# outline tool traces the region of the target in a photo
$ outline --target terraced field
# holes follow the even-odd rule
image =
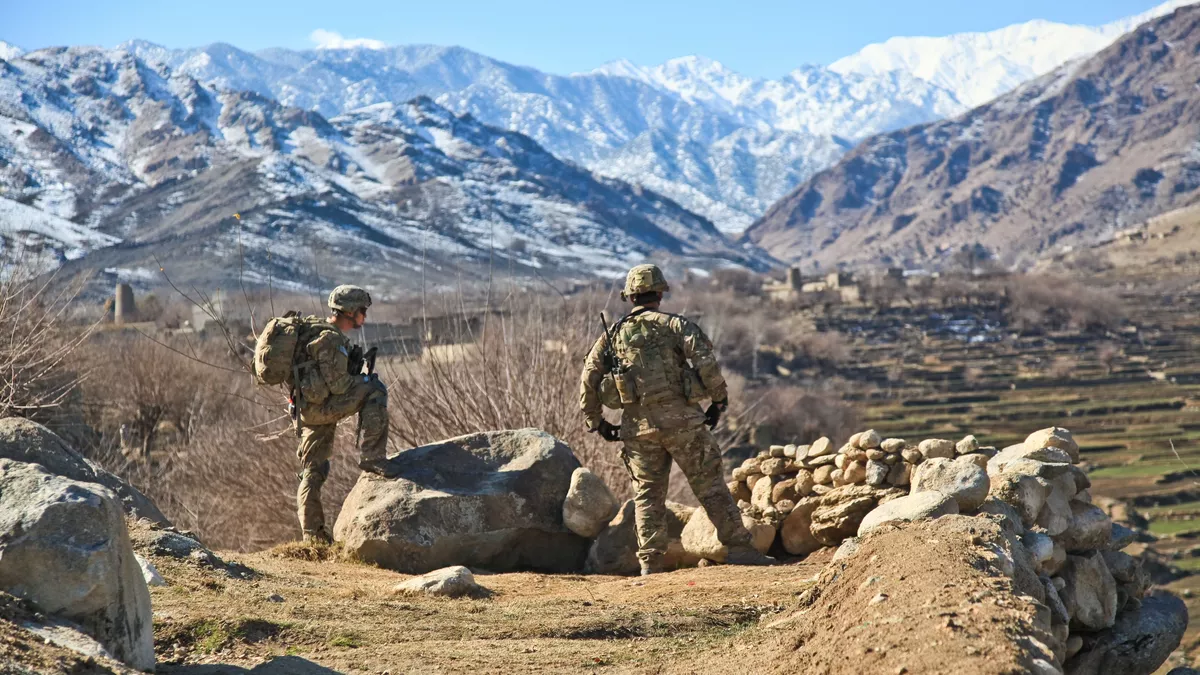
[[[1018,335],[1005,330],[1000,308],[974,306],[949,309],[873,309],[844,307],[813,319],[819,330],[836,330],[853,337],[853,366],[838,374],[859,385],[849,397],[863,410],[864,427],[875,427],[884,437],[957,439],[970,432],[984,444],[1002,447],[1022,441],[1030,431],[1056,425],[1070,429],[1080,444],[1093,483],[1092,494],[1127,499],[1150,519],[1150,530],[1160,539],[1149,546],[1181,571],[1200,572],[1200,290],[1188,288],[1166,295],[1146,284],[1124,281],[1131,289],[1119,294],[1128,311],[1128,325],[1111,332]],[[1170,584],[1189,599],[1193,616],[1200,616],[1200,576],[1189,576]],[[1183,644],[1190,656],[1200,656],[1200,630],[1191,631]]]

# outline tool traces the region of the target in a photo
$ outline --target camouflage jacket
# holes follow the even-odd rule
[[[614,329],[613,345],[619,368],[625,371],[632,381],[636,390],[635,401],[624,403],[622,418],[622,437],[631,438],[659,431],[693,428],[703,423],[704,415],[696,401],[701,397],[719,401],[727,399],[727,387],[716,359],[711,341],[696,324],[684,317],[638,307]],[[588,429],[596,429],[602,417],[599,387],[605,373],[603,356],[608,337],[600,336],[586,358],[581,378],[580,403]],[[702,386],[703,392],[692,391]]]
[[[305,403],[312,405],[321,405],[331,396],[341,395],[350,390],[356,379],[348,373],[348,362],[351,342],[341,331],[331,324],[321,323],[320,333],[306,345],[307,359],[301,359],[311,362],[301,370],[301,391]]]

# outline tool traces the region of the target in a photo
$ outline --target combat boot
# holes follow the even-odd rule
[[[399,470],[386,458],[381,458],[377,459],[364,459],[359,462],[359,468],[363,471],[390,479],[398,477],[400,474]]]
[[[303,543],[322,546],[330,546],[334,542],[324,526],[318,530],[314,531],[305,531],[303,534]]]
[[[665,567],[662,554],[661,555],[651,556],[646,559],[639,559],[640,569],[640,575],[643,576],[660,573],[665,571]]]
[[[736,546],[730,548],[726,560],[726,564],[756,566],[773,565],[777,563],[776,559],[761,553],[750,546]]]

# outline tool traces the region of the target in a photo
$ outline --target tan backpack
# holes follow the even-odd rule
[[[259,383],[265,385],[287,384],[293,387],[300,371],[308,363],[302,363],[300,357],[306,345],[323,332],[334,328],[318,317],[302,317],[294,310],[280,317],[272,318],[258,336],[254,352],[254,374]]]

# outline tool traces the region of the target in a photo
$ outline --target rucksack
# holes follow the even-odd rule
[[[272,318],[265,326],[257,339],[254,352],[254,373],[258,382],[265,385],[294,384],[300,368],[299,357],[302,351],[313,339],[326,330],[333,328],[317,317],[301,317],[297,312],[291,311],[280,317]]]

